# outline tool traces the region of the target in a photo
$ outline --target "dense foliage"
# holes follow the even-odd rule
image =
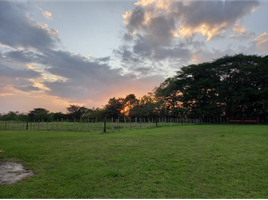
[[[156,89],[156,96],[162,97],[168,106],[173,114],[178,115],[183,110],[188,112],[183,112],[187,117],[202,118],[206,119],[210,118],[217,119],[221,117],[228,117],[239,118],[244,117],[253,118],[259,116],[267,116],[268,100],[268,56],[262,57],[254,55],[250,56],[240,54],[233,56],[226,56],[208,63],[204,63],[182,67],[173,78],[168,79]]]

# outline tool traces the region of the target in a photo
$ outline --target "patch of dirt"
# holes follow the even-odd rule
[[[6,185],[15,183],[27,178],[33,175],[33,172],[30,170],[26,170],[24,169],[22,164],[14,162],[10,162],[0,161],[0,185]]]

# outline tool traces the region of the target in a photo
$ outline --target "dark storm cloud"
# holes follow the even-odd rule
[[[106,56],[108,57],[104,57],[96,58],[95,60],[98,62],[109,62],[110,60],[110,56]]]
[[[241,19],[244,16],[251,13],[253,9],[254,9],[260,5],[258,0],[253,1],[190,1],[189,4],[178,4],[176,10],[174,10],[173,15],[178,18],[182,18],[182,24],[187,26],[196,27],[204,23],[208,24],[212,26],[220,24],[226,21],[228,25],[235,23],[237,19]]]
[[[35,52],[31,51],[17,50],[13,51],[10,51],[5,53],[6,59],[7,59],[11,62],[17,61],[19,62],[26,63],[37,62],[37,63],[43,60],[45,60],[43,55],[40,53]]]
[[[37,87],[31,86],[26,86],[24,87],[15,87],[16,89],[26,92],[34,91],[38,91],[41,90]]]
[[[47,81],[41,82],[50,89],[50,91],[46,90],[45,92],[50,95],[77,100],[88,99],[97,99],[112,91],[117,92],[118,88],[125,89],[126,84],[132,88],[134,84],[139,84],[139,80],[135,74],[129,73],[122,75],[123,69],[120,68],[116,69],[112,69],[108,64],[100,64],[107,61],[111,58],[107,57],[90,60],[80,55],[75,55],[67,51],[45,50],[41,55],[33,52],[26,52],[20,51],[16,61],[21,62],[29,61],[46,66],[45,71],[57,76],[58,76],[58,80],[53,82]],[[155,76],[155,81],[152,80],[154,76],[148,74],[151,81],[157,84],[159,80],[164,81],[163,77],[159,76]],[[11,60],[12,56],[16,55],[19,52],[10,52],[5,54],[6,58],[5,59]],[[15,87],[21,90],[27,90],[34,89],[29,86],[24,88]]]
[[[133,11],[129,19],[129,21],[127,25],[127,29],[132,33],[136,30],[141,28],[144,20],[144,17],[145,13],[143,8],[139,6],[137,6]]]
[[[133,38],[131,34],[127,33],[125,33],[123,37],[123,40],[126,41],[132,41]]]
[[[170,41],[174,38],[173,33],[171,32],[176,30],[175,21],[174,19],[169,17],[170,16],[156,16],[158,17],[154,17],[149,21],[148,28],[148,34],[149,34],[151,39],[156,43],[162,45],[169,45]]]
[[[132,67],[142,59],[144,63],[146,59],[151,61],[151,65],[158,66],[159,70],[162,67],[161,62],[165,60],[182,64],[186,64],[190,62],[194,52],[205,46],[203,41],[193,41],[194,35],[201,34],[208,40],[225,38],[225,31],[246,15],[249,14],[260,5],[259,1],[176,1],[168,0],[166,1],[140,1],[136,3],[136,7],[131,11],[127,12],[124,16],[126,27],[126,32],[123,38],[125,42],[129,42],[129,46],[124,45],[114,52],[121,60],[125,64],[129,61],[129,68],[134,68]],[[242,38],[250,37],[254,33],[243,33],[236,37]],[[180,46],[181,43],[185,43],[187,46]]]
[[[0,77],[18,78],[37,78],[41,76],[41,74],[40,73],[30,69],[15,69],[5,65],[0,62]]]
[[[59,40],[55,34],[55,30],[51,29],[47,29],[41,24],[37,24],[31,19],[27,17],[26,6],[22,3],[11,1],[0,1],[0,23],[1,21],[0,30],[0,43],[15,48],[21,47],[26,48],[32,48],[40,50],[50,48],[56,47],[56,44]]]

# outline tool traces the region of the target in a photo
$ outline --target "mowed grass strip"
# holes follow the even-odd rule
[[[11,185],[0,185],[0,198],[124,198],[251,198],[267,198],[268,194],[268,144],[268,126],[257,125],[235,126],[233,133],[233,125],[191,125],[187,126],[166,127],[147,129],[110,132],[106,134],[90,132],[30,131],[0,131],[0,149],[6,152],[0,154],[0,160],[21,162],[28,169],[33,170],[35,175],[21,182]]]

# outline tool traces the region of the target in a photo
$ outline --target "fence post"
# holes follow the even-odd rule
[[[113,122],[113,117],[111,117],[112,127],[112,133],[114,131]]]
[[[135,124],[137,130],[137,117],[135,117]]]
[[[131,129],[131,117],[129,117],[130,125],[130,131]]]
[[[61,118],[61,131],[63,131],[63,118]]]
[[[48,118],[47,121],[47,126],[46,130],[48,131]]]
[[[97,118],[96,116],[95,123],[95,134],[96,132],[96,128]]]
[[[104,119],[104,133],[106,133],[106,116]]]
[[[80,123],[81,121],[80,126],[81,131],[80,129],[81,132],[82,130],[82,117],[80,117]]]
[[[76,118],[74,118],[74,119],[73,131],[75,131],[75,124]]]
[[[89,116],[88,118],[88,133],[89,131]]]
[[[68,130],[68,117],[67,119],[67,132]]]
[[[124,123],[125,127],[124,125],[126,131],[126,120],[124,116]]]
[[[120,117],[118,117],[118,129],[120,132]]]
[[[156,128],[157,126],[157,117],[155,121],[156,121]]]
[[[150,128],[150,121],[148,116],[148,128]]]
[[[26,130],[28,130],[28,120],[27,118],[26,125]]]
[[[39,131],[39,126],[40,120],[38,120],[38,129]]]

